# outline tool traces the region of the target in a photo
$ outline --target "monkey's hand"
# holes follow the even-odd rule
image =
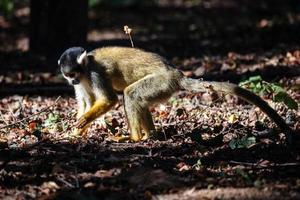
[[[89,123],[88,120],[84,114],[83,116],[79,118],[76,124],[76,128],[81,129],[83,128]]]
[[[75,128],[72,133],[71,136],[74,137],[79,137],[86,136],[87,132],[88,126],[86,127],[81,129]]]
[[[88,124],[94,120],[98,117],[105,113],[114,106],[117,102],[117,97],[112,99],[105,98],[97,100],[94,104],[91,109],[78,119],[77,124],[76,122],[76,127],[80,129],[84,127]]]
[[[118,136],[109,136],[109,140],[116,142],[121,142],[130,141],[130,136],[120,135]]]

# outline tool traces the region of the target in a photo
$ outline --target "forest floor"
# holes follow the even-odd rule
[[[85,138],[72,137],[71,131],[75,122],[76,102],[72,97],[14,96],[5,97],[0,99],[1,110],[0,177],[0,197],[8,199],[47,199],[96,199],[100,197],[104,199],[248,199],[282,199],[300,199],[300,178],[300,153],[299,144],[291,147],[284,145],[285,136],[258,109],[239,100],[237,98],[213,94],[191,94],[184,92],[180,92],[166,103],[151,110],[158,130],[159,141],[152,139],[138,143],[117,143],[110,140],[111,135],[119,133],[127,133],[127,125],[124,115],[121,97],[119,104],[102,118],[93,124]],[[276,104],[277,111],[286,118],[295,130],[300,128],[299,111],[293,111],[286,109],[284,105]],[[299,93],[290,92],[293,98],[299,98]]]
[[[10,20],[0,16],[0,38],[3,42],[0,47],[0,199],[159,199],[300,199],[300,147],[297,140],[293,146],[286,145],[285,136],[259,109],[235,97],[210,92],[206,93],[193,94],[182,91],[175,95],[166,103],[151,109],[157,130],[157,138],[137,143],[128,142],[117,143],[110,140],[110,136],[120,133],[128,133],[123,107],[122,96],[119,94],[119,104],[102,118],[93,123],[85,138],[74,137],[71,133],[76,120],[76,103],[72,90],[58,73],[57,68],[49,70],[44,60],[31,55],[28,50],[29,14],[27,6],[19,8]],[[300,103],[300,51],[299,34],[300,12],[297,7],[283,1],[263,1],[259,2],[245,1],[240,4],[233,0],[223,1],[209,0],[198,6],[184,4],[174,5],[165,4],[157,7],[107,8],[100,11],[95,8],[89,12],[90,21],[88,39],[88,48],[105,45],[130,45],[128,38],[122,31],[124,24],[133,28],[133,39],[136,46],[163,55],[187,76],[209,80],[220,80],[238,83],[250,77],[261,75],[264,81],[279,83],[296,102]],[[262,96],[286,121],[295,130],[300,130],[300,111],[289,109],[281,103],[273,103],[272,98],[273,94]]]

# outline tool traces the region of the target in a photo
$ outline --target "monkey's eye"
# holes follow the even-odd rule
[[[67,76],[71,78],[75,78],[77,76],[75,72],[71,73],[68,73]]]

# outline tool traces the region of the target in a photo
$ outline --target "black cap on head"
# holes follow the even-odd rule
[[[79,55],[80,56],[83,52],[84,54],[85,49],[81,47],[72,47],[68,49],[61,55],[61,56],[59,60],[59,64],[65,65],[77,63],[77,59]]]
[[[69,73],[73,71],[80,71],[80,67],[77,61],[77,58],[85,52],[85,49],[81,47],[72,47],[68,49],[61,55],[61,56],[58,61],[58,64],[61,66],[61,70],[65,73]]]

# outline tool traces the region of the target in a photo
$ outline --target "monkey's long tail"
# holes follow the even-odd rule
[[[263,100],[258,96],[253,93],[234,84],[226,82],[203,81],[186,77],[182,79],[181,84],[182,88],[188,90],[188,91],[199,92],[210,90],[236,95],[244,100],[257,106],[269,117],[273,120],[280,129],[287,134],[287,136],[290,141],[290,135],[294,131],[287,125],[283,119],[274,109],[270,107],[268,103]]]

